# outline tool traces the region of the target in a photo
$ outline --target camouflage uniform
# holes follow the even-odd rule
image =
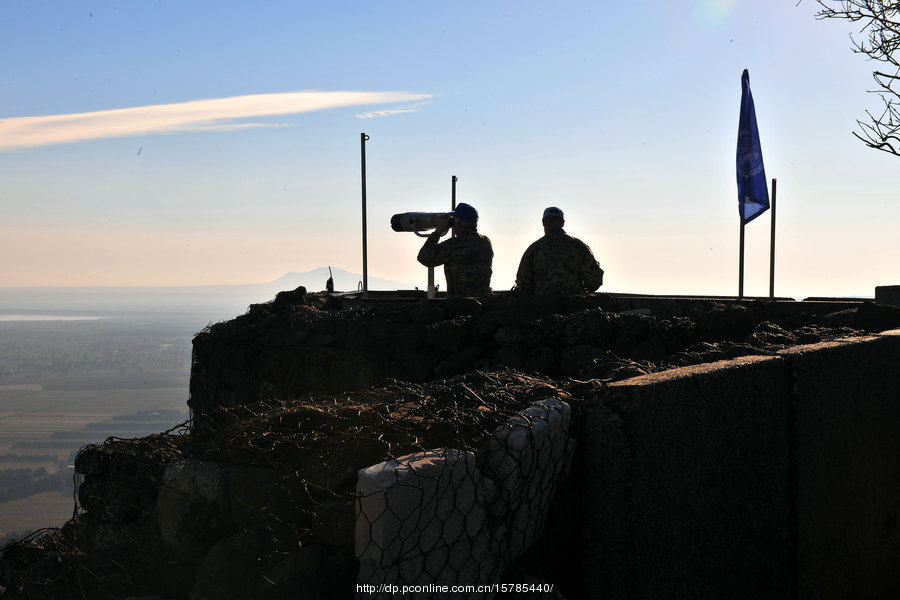
[[[451,297],[484,296],[491,293],[490,283],[492,268],[493,250],[489,238],[480,234],[472,227],[467,227],[456,236],[438,244],[439,236],[436,232],[429,235],[425,243],[418,254],[417,259],[423,266],[434,267],[443,264],[447,287],[447,295]]]
[[[603,272],[588,246],[578,239],[568,235],[561,229],[547,232],[546,234],[528,247],[522,257],[516,276],[517,289],[523,293],[536,295],[545,294],[568,295],[581,294],[594,291],[602,285]]]

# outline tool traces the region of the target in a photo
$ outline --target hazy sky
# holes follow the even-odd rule
[[[480,230],[492,239],[495,252],[493,288],[510,289],[522,251],[541,234],[541,211],[552,204],[566,211],[566,230],[589,244],[607,274],[603,291],[642,293],[736,294],[739,226],[734,165],[742,69],[749,69],[767,175],[778,180],[776,294],[793,296],[874,294],[874,286],[900,283],[898,159],[866,147],[852,136],[856,119],[881,106],[870,77],[875,65],[850,51],[850,23],[815,21],[816,4],[810,0],[648,0],[641,2],[297,2],[80,2],[0,3],[0,286],[171,285],[257,283],[326,265],[362,272],[360,133],[368,133],[368,274],[424,287],[427,271],[414,260],[423,239],[389,229],[394,212],[448,210],[451,175],[458,176],[457,199],[480,210]],[[747,225],[746,294],[768,294],[769,214]]]

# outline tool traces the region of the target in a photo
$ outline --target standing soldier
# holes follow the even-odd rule
[[[524,294],[535,295],[551,294],[556,295],[575,295],[593,292],[602,285],[603,272],[588,246],[580,240],[566,234],[563,228],[565,222],[562,210],[556,207],[549,207],[544,211],[542,222],[544,227],[545,235],[530,245],[522,256],[516,278],[517,289]]]
[[[477,232],[478,214],[475,208],[465,203],[460,203],[455,210],[439,220],[436,229],[427,238],[417,257],[418,261],[426,267],[435,267],[443,264],[447,287],[447,296],[452,297],[485,296],[491,293],[490,282],[492,271],[493,250],[489,238]],[[451,227],[451,218],[454,237],[440,243],[438,241]]]

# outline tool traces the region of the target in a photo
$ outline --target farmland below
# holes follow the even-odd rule
[[[187,400],[193,335],[210,323],[203,314],[161,313],[45,313],[21,311],[0,313],[0,544],[45,527],[62,525],[73,512],[73,458],[81,447],[113,437],[125,438],[140,437],[176,428],[188,419]]]

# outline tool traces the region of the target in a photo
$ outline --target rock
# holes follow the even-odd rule
[[[470,346],[445,358],[435,367],[434,372],[435,377],[442,378],[457,374],[473,370],[476,361],[481,353],[480,347]]]
[[[478,299],[465,297],[463,298],[447,298],[441,301],[441,306],[446,319],[453,319],[462,316],[473,316],[482,313],[482,304]]]
[[[428,303],[430,304],[417,304],[404,307],[401,311],[401,319],[407,322],[423,325],[437,323],[445,319],[444,312],[440,306]]]
[[[502,368],[521,369],[523,365],[523,353],[521,348],[517,346],[506,346],[496,349],[492,356],[492,364],[497,368]]]
[[[609,347],[613,339],[614,327],[607,313],[599,310],[584,310],[565,317],[563,342],[567,345],[585,344],[594,346]]]
[[[837,328],[842,327],[853,328],[856,324],[857,309],[855,308],[832,312],[820,317],[819,322],[824,326],[831,328]]]
[[[563,299],[563,303],[565,311],[570,314],[578,312],[587,309],[594,309],[599,308],[609,311],[615,310],[615,302],[605,294],[599,293],[584,295],[568,296]]]
[[[749,309],[740,305],[715,305],[713,309],[699,316],[697,320],[697,328],[699,336],[702,341],[714,342],[719,341],[737,341],[743,339],[754,331],[757,322]]]
[[[627,311],[616,315],[617,334],[622,334],[638,338],[644,337],[650,329],[652,317],[637,311]]]
[[[227,471],[223,465],[215,462],[190,459],[170,466],[165,473],[157,502],[157,516],[161,537],[175,552],[180,559],[192,564],[200,564],[212,545],[228,534],[230,520],[225,481]]]
[[[821,333],[817,328],[810,326],[803,326],[793,332],[795,338],[799,344],[812,344],[821,342],[823,338]]]
[[[283,291],[277,293],[272,303],[274,306],[291,305],[303,305],[307,303],[307,291],[304,286],[300,286],[292,291]]]
[[[887,305],[878,304],[871,302],[864,302],[857,310],[856,319],[854,324],[856,328],[874,332],[880,332],[900,327],[900,307]]]
[[[565,330],[566,318],[560,315],[549,315],[534,322],[528,327],[524,329],[524,341],[527,347],[548,346],[557,346],[563,344],[563,338]]]
[[[83,508],[96,519],[123,524],[135,522],[151,512],[155,503],[166,461],[174,459],[179,453],[166,438],[159,437],[158,454],[147,454],[140,443],[130,440],[122,440],[112,444],[86,446],[76,455],[75,465],[76,471],[85,475],[85,479],[78,488],[78,499]]]
[[[667,349],[670,354],[681,351],[698,341],[697,334],[694,322],[690,319],[685,317],[676,317],[663,321],[661,325],[665,333],[667,345]]]
[[[294,600],[301,597],[309,600],[334,597],[334,586],[341,583],[330,581],[329,574],[322,567],[328,564],[329,554],[326,547],[316,544],[302,546],[298,551],[286,556],[272,566],[258,581],[253,597],[277,600]]]
[[[596,346],[580,345],[565,347],[562,351],[559,362],[559,371],[561,375],[568,377],[578,376],[593,365],[596,358],[605,355],[607,351],[602,348]]]
[[[614,342],[611,349],[619,356],[632,356],[635,350],[648,337],[653,321],[653,317],[649,317],[638,313],[631,312],[615,315],[615,321],[616,329]]]
[[[271,535],[265,531],[245,530],[218,541],[206,555],[198,569],[190,595],[190,600],[247,600],[254,597],[250,593],[262,584],[262,573],[280,560],[280,556],[271,551]]]
[[[461,323],[453,321],[443,321],[426,327],[425,339],[427,344],[445,353],[453,353],[459,350],[467,339],[467,331]]]
[[[607,381],[617,381],[648,374],[650,370],[633,361],[613,360],[603,360],[601,359],[596,361],[592,367],[586,371],[584,375],[589,378]]]
[[[664,332],[658,328],[650,331],[642,341],[635,346],[631,353],[632,358],[636,360],[644,360],[652,362],[659,362],[666,358],[669,354],[667,343],[667,339]]]
[[[748,339],[749,343],[754,346],[786,346],[796,343],[796,339],[794,336],[778,334],[764,331],[757,331],[750,335]]]
[[[512,346],[521,344],[523,340],[523,335],[521,329],[514,327],[504,327],[500,326],[494,334],[494,341],[498,347],[503,347]]]
[[[749,336],[748,341],[751,345],[758,346],[784,346],[796,344],[797,340],[795,336],[778,325],[767,321],[757,325],[756,331]]]
[[[528,350],[524,359],[524,368],[530,372],[553,373],[557,372],[558,368],[559,353],[551,347],[541,345]]]
[[[438,362],[438,354],[429,348],[420,346],[421,347],[402,348],[400,354],[397,358],[398,362],[406,376],[405,379],[415,382],[422,382],[431,379]]]

